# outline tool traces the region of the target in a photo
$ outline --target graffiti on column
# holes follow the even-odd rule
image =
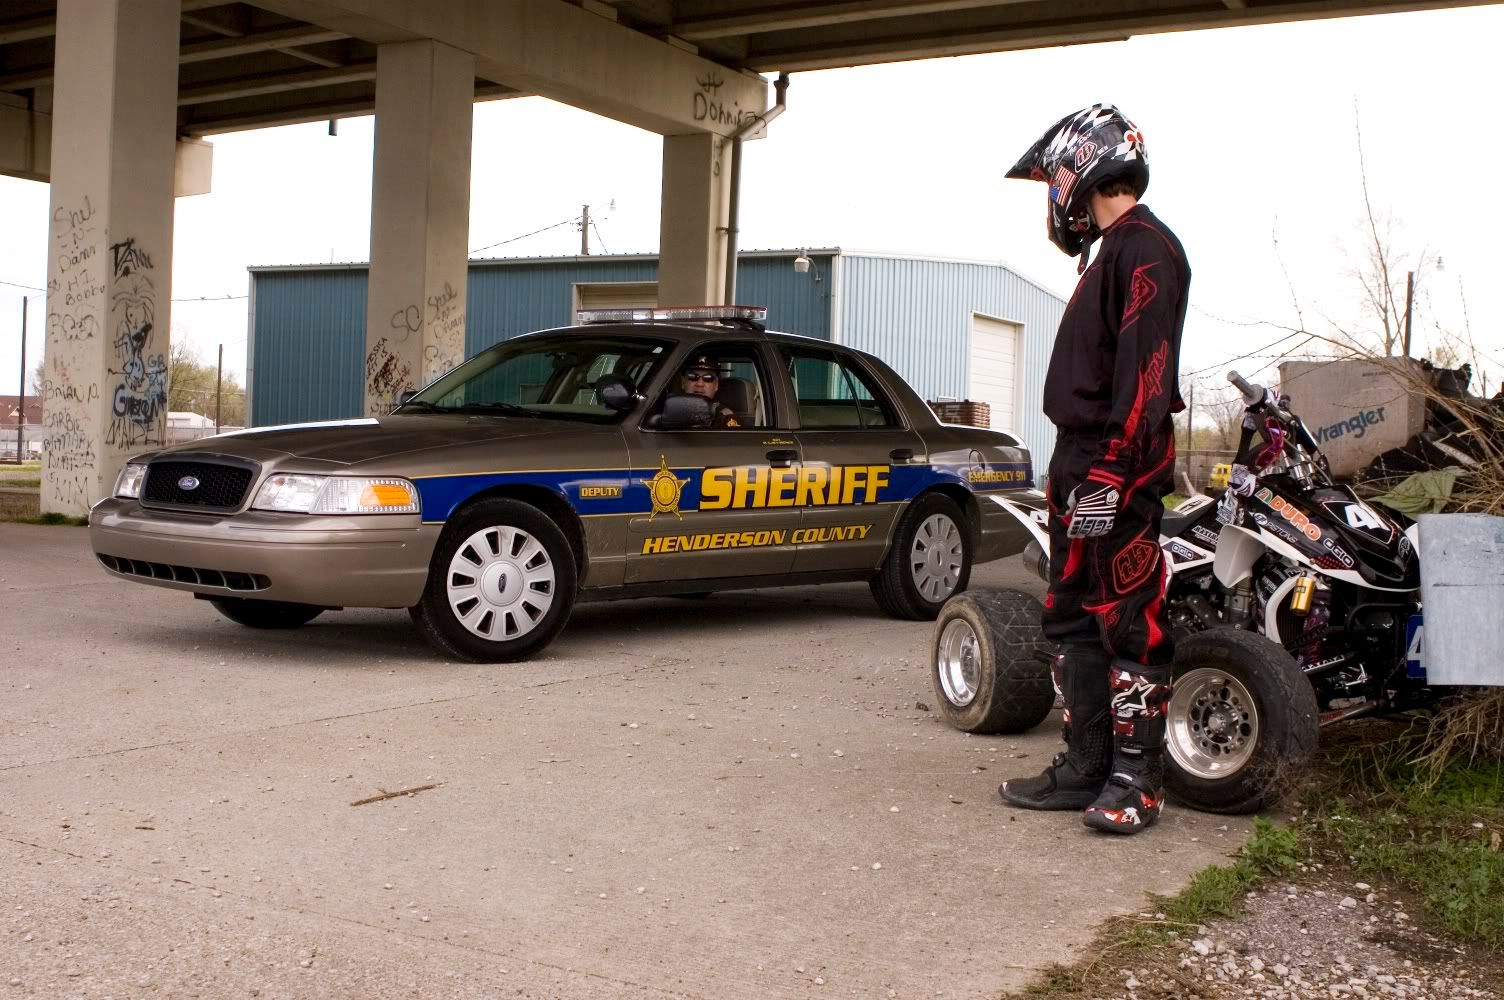
[[[449,282],[445,282],[440,293],[427,297],[426,319],[428,332],[425,338],[423,376],[425,381],[435,378],[456,366],[463,355],[465,324],[465,310],[457,292]]]
[[[420,332],[423,326],[422,313],[418,306],[410,305],[394,312],[389,325],[397,332],[396,341],[400,343],[406,342],[411,334]]]
[[[111,418],[105,442],[121,448],[164,444],[168,402],[167,365],[162,352],[151,353],[149,349],[155,329],[155,289],[149,274],[153,269],[151,257],[130,238],[110,245],[110,262],[115,285],[111,298],[110,309],[116,365],[108,370],[118,380],[112,388]]]
[[[390,412],[398,403],[403,392],[413,388],[413,376],[411,365],[392,351],[386,338],[380,338],[370,350],[366,358],[366,390],[368,415],[379,416]]]
[[[77,370],[93,375],[88,360],[101,336],[108,264],[99,257],[100,233],[92,198],[86,195],[78,204],[56,204],[51,218],[52,260],[48,283],[47,345],[42,379],[44,474],[46,492],[57,503],[80,508],[93,501],[93,485],[98,459],[88,408],[100,402],[101,390],[97,379],[74,377]]]

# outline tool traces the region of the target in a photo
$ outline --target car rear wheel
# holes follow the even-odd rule
[[[434,552],[423,597],[409,612],[424,637],[439,650],[457,658],[481,662],[508,662],[526,659],[546,647],[562,629],[574,604],[577,577],[574,555],[562,530],[550,517],[531,505],[511,499],[489,499],[473,505],[451,520]]]
[[[226,618],[243,626],[260,629],[289,629],[301,627],[320,615],[326,609],[320,606],[297,603],[239,598],[216,598],[210,602],[218,612]]]
[[[938,493],[929,493],[915,500],[901,518],[882,568],[870,582],[871,593],[881,608],[893,617],[912,620],[934,620],[949,597],[966,589],[971,568],[972,546],[969,528],[959,507],[950,499]]]

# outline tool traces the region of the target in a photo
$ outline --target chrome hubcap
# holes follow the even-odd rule
[[[1167,747],[1176,764],[1184,771],[1196,777],[1208,780],[1226,778],[1247,765],[1257,747],[1260,722],[1256,703],[1244,684],[1226,672],[1210,668],[1195,668],[1176,680],[1168,710]]]
[[[936,603],[949,596],[958,584],[962,565],[963,553],[962,537],[954,521],[944,514],[935,514],[926,519],[915,534],[910,560],[913,582],[923,598]]]
[[[446,575],[446,596],[456,619],[472,633],[491,642],[513,640],[530,633],[546,615],[555,597],[555,569],[544,546],[527,532],[503,525],[485,528],[466,539],[455,552]]]
[[[936,667],[944,695],[951,704],[959,708],[964,708],[973,702],[977,695],[980,672],[978,642],[974,631],[967,621],[958,618],[948,623],[942,631],[938,650]]]

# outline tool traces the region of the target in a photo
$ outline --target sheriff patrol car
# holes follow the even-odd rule
[[[764,330],[762,309],[718,308],[583,311],[578,326],[521,336],[482,352],[408,398],[388,416],[247,430],[139,455],[124,466],[113,494],[90,511],[90,539],[101,566],[118,577],[194,593],[239,624],[261,628],[297,628],[327,610],[351,607],[406,608],[429,642],[452,656],[484,661],[521,660],[542,649],[558,634],[578,601],[866,579],[879,605],[898,618],[931,619],[948,597],[966,587],[972,564],[1021,551],[1025,533],[993,497],[1034,486],[1028,449],[1007,433],[941,424],[918,395],[876,357],[823,342]],[[714,394],[690,392],[686,365]]]

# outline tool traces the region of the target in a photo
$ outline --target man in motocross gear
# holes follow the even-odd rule
[[[1044,410],[1059,431],[1046,486],[1050,509],[1050,582],[1043,618],[1044,633],[1062,645],[1051,670],[1065,707],[1065,751],[1038,777],[1004,782],[999,791],[1006,802],[1022,808],[1083,810],[1085,825],[1105,832],[1136,833],[1157,821],[1163,806],[1163,747],[1173,648],[1163,602],[1167,574],[1160,548],[1161,499],[1172,489],[1174,459],[1172,414],[1183,409],[1176,376],[1191,272],[1177,237],[1139,201],[1149,181],[1143,134],[1113,106],[1096,105],[1062,119],[1034,144],[1006,176],[1047,182],[1049,237],[1065,254],[1081,257],[1079,283],[1060,322],[1044,388]],[[1089,264],[1090,246],[1100,238],[1100,253]]]

